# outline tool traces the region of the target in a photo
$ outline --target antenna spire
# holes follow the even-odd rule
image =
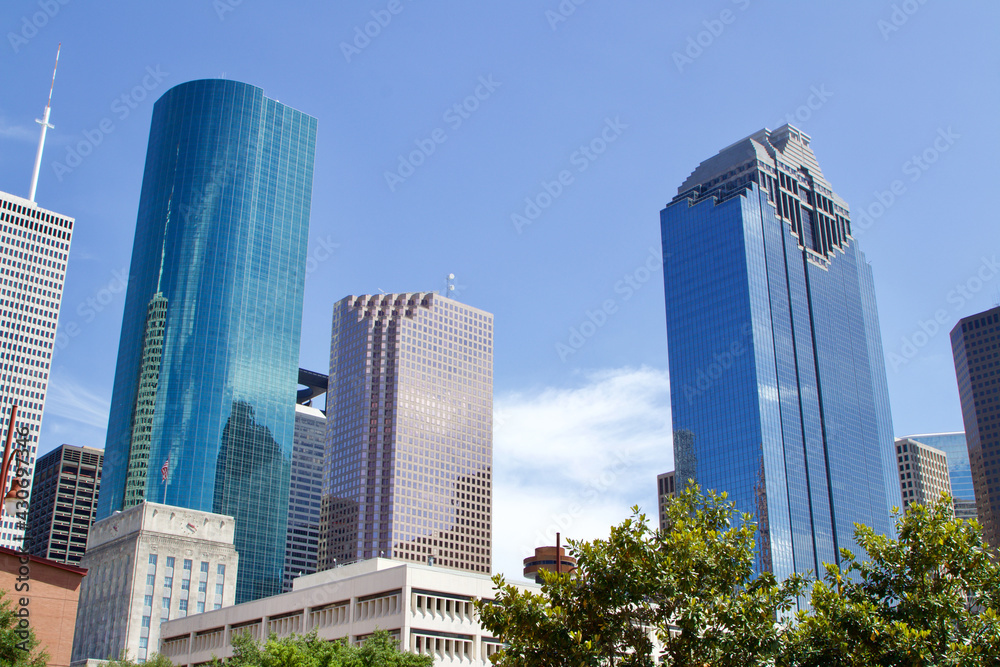
[[[42,119],[35,119],[41,126],[40,138],[35,160],[29,192],[28,200],[34,202],[35,198],[42,156],[47,129],[54,128],[49,122],[51,107],[51,102],[61,46],[59,42],[48,99]]]
[[[447,297],[451,298],[451,293],[456,289],[453,282],[455,278],[455,274],[449,273],[445,279],[445,285],[441,292],[440,291],[441,296]]]

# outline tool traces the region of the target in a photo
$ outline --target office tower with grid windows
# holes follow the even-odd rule
[[[13,404],[18,405],[16,426],[28,430],[26,459],[21,459],[28,473],[20,481],[30,497],[32,472],[34,468],[52,357],[57,335],[57,325],[74,222],[73,218],[41,208],[33,201],[0,191],[0,421],[2,437],[6,435]],[[0,521],[0,546],[18,549],[23,545],[27,516],[10,516],[4,512]]]
[[[947,457],[945,452],[910,438],[901,438],[896,440],[896,449],[899,480],[902,494],[903,508],[913,504],[927,505],[937,502],[943,493],[950,496],[952,492],[948,468]]]
[[[740,511],[754,514],[759,525],[757,569],[772,571],[781,579],[793,572],[823,572],[823,563],[838,563],[842,546],[861,554],[854,541],[854,522],[861,522],[884,534],[894,534],[890,508],[901,504],[885,370],[871,270],[852,235],[848,207],[825,179],[810,145],[810,136],[787,124],[774,131],[764,129],[728,147],[696,168],[661,214],[672,416],[678,490],[691,478],[705,488],[727,493]]]
[[[29,510],[26,544],[29,554],[59,562],[77,566],[85,553],[89,531],[96,517],[96,505],[99,492],[104,450],[65,444],[38,459],[32,481],[33,495]]]
[[[492,391],[493,315],[431,292],[350,296],[334,305],[327,407],[327,453],[323,485],[319,569],[379,556],[480,573],[491,572],[492,527]]]
[[[658,515],[659,525],[661,530],[666,530],[666,514],[667,504],[676,496],[675,481],[675,471],[668,472],[657,475],[657,495]]]
[[[1000,306],[962,319],[950,333],[966,437],[970,466],[979,521],[982,525],[985,541],[996,551],[1000,551]]]
[[[141,663],[158,651],[161,624],[169,620],[232,606],[241,560],[234,547],[235,527],[233,517],[143,501],[124,511],[98,521],[92,527],[85,556],[80,566],[88,569],[80,590],[71,661],[102,660],[124,655]]]
[[[201,80],[181,84],[166,92],[154,106],[136,227],[109,420],[98,519],[146,500],[236,517],[235,543],[243,564],[235,600],[246,601],[281,593],[284,570],[288,495],[297,390],[298,364],[316,128],[316,119],[266,97],[260,88],[230,80]]]
[[[296,408],[289,496],[283,593],[292,590],[292,583],[295,578],[316,572],[317,563],[321,493],[326,437],[326,416],[321,410],[307,405],[298,404]]]
[[[946,455],[955,514],[956,518],[969,519],[977,519],[976,503],[968,450],[964,431],[940,433],[920,434],[905,436],[906,440],[912,440],[944,452]]]

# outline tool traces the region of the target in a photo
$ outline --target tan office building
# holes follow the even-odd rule
[[[946,493],[950,496],[952,491],[946,453],[911,438],[901,438],[896,440],[897,459],[899,471],[899,477],[904,507],[914,503],[923,505],[927,505],[940,499],[942,493]]]
[[[492,532],[492,423],[493,315],[432,292],[350,296],[334,305],[327,404],[327,453],[321,509],[318,569],[381,556],[480,573],[491,572]]]

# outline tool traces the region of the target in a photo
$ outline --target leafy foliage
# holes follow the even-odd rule
[[[257,642],[247,633],[238,634],[233,640],[234,656],[224,663],[226,667],[431,667],[433,660],[430,656],[414,654],[398,650],[396,641],[386,631],[377,631],[359,647],[350,645],[343,641],[328,641],[318,638],[315,630],[306,635],[294,635],[279,639],[273,635],[264,643]],[[216,659],[212,664],[217,666],[224,664]]]
[[[797,575],[780,584],[768,573],[753,577],[755,524],[722,497],[692,487],[668,505],[667,529],[652,531],[638,509],[605,540],[571,544],[579,568],[572,574],[544,573],[541,592],[521,591],[496,576],[496,602],[477,602],[483,626],[509,645],[492,658],[498,667],[586,666],[645,667],[655,664],[686,667],[705,666],[855,667],[881,665],[905,667],[980,667],[1000,665],[1000,568],[984,549],[979,524],[954,518],[950,497],[928,507],[911,505],[905,514],[896,513],[896,538],[886,537],[858,523],[854,537],[869,558],[861,563],[849,550],[842,550],[842,566],[827,565],[823,578],[812,585],[810,609],[798,612],[793,623],[786,620],[797,596],[804,594],[805,580]],[[655,656],[654,636],[662,652]]]
[[[706,497],[697,486],[686,489],[669,505],[666,531],[654,531],[636,507],[632,517],[612,529],[608,539],[579,543],[571,541],[571,552],[579,561],[573,574],[543,573],[542,592],[521,591],[498,576],[493,578],[498,590],[495,603],[477,602],[483,626],[509,645],[493,658],[498,667],[589,666],[647,667],[654,664],[654,636],[662,646],[662,665],[682,667],[701,665],[750,667],[772,663],[787,623],[774,620],[787,615],[805,584],[798,575],[779,585],[770,573],[753,577],[755,525],[750,516],[736,512],[734,504],[711,492]]]
[[[877,534],[866,526],[856,525],[856,541],[867,553],[870,560],[859,563],[852,552],[842,549],[843,567],[827,565],[824,578],[813,586],[810,612],[800,612],[798,626],[789,634],[783,664],[809,666],[869,665],[1000,666],[1000,569],[983,547],[979,523],[953,518],[951,500],[945,496],[931,507],[911,505],[904,515],[896,514],[898,540]]]
[[[154,654],[141,665],[144,667],[173,667],[172,663],[167,657],[160,654]],[[123,656],[116,660],[112,660],[107,663],[106,667],[140,667],[140,663],[130,659],[126,656]]]
[[[12,667],[46,667],[48,656],[42,651],[35,652],[39,643],[30,626],[25,634],[18,629],[19,619],[11,599],[7,599],[5,591],[0,590],[0,665]]]

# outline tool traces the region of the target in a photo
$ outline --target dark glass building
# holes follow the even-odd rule
[[[901,504],[887,387],[871,270],[852,235],[847,204],[831,190],[810,147],[810,137],[788,124],[774,131],[764,129],[722,150],[696,168],[661,214],[675,463],[679,489],[691,478],[704,488],[727,492],[740,510],[754,514],[759,524],[758,567],[782,578],[793,572],[822,572],[823,563],[839,562],[839,547],[855,550],[853,522],[861,522],[882,533],[893,534],[890,508]]]
[[[26,539],[28,553],[65,564],[78,565],[85,552],[90,528],[95,519],[104,452],[98,449],[65,444],[38,459],[31,484],[33,492],[28,515]]]
[[[316,126],[315,119],[266,97],[261,89],[235,81],[203,80],[181,84],[161,96],[154,108],[139,207],[106,444],[104,488],[99,499],[98,519],[147,500],[236,517],[235,545],[240,557],[237,603],[281,593],[284,560],[288,495],[297,386],[298,361]]]
[[[1000,551],[1000,383],[1000,307],[996,307],[960,320],[951,333],[951,339],[966,436],[970,467],[979,521],[982,525],[985,541],[996,551]]]

